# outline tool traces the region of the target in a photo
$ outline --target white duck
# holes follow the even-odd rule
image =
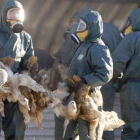
[[[22,105],[22,100],[20,100],[21,98],[21,93],[18,88],[20,86],[25,86],[35,91],[40,92],[45,92],[45,90],[42,86],[37,83],[29,76],[25,74],[17,74],[19,73],[13,74],[13,73],[9,67],[5,65],[1,62],[0,63],[0,80],[1,78],[0,87],[0,94],[1,96],[5,96],[5,98],[7,98],[9,102],[15,102],[19,101]]]

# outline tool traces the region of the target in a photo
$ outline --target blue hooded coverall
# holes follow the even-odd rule
[[[19,72],[22,70],[26,70],[27,68],[27,64],[29,61],[29,59],[34,53],[32,41],[30,35],[23,31],[20,33],[14,33],[10,27],[9,28],[8,24],[6,20],[7,16],[7,11],[12,8],[18,8],[23,9],[22,4],[15,0],[10,0],[8,1],[7,1],[3,8],[1,17],[0,30],[0,58],[3,58],[9,56],[13,58],[15,60],[12,70],[14,73]],[[19,103],[10,103],[6,100],[5,102],[4,100],[4,110],[5,116],[6,117],[2,118],[2,128],[4,132],[6,140],[23,140],[24,138],[24,133],[26,126],[25,128],[24,120],[23,116],[19,109],[18,104]]]
[[[107,45],[109,49],[111,54],[113,53],[118,46],[121,41],[121,38],[120,33],[117,27],[116,27],[112,24],[104,22],[103,25],[103,31],[102,40],[104,41],[105,45]],[[106,111],[113,111],[114,102],[115,96],[115,88],[113,88],[112,82],[108,82],[108,83],[102,86],[101,91],[103,98],[103,110]],[[104,131],[103,135],[103,139],[106,140],[112,140],[116,139],[114,137],[114,131]]]
[[[84,42],[77,46],[70,64],[68,73],[71,78],[73,75],[77,75],[81,78],[83,78],[86,80],[87,84],[91,86],[93,89],[101,86],[108,82],[111,79],[112,75],[112,69],[113,69],[112,65],[112,60],[110,56],[110,53],[108,49],[104,44],[101,39],[102,34],[103,30],[102,25],[102,21],[101,16],[97,12],[90,10],[88,12],[84,13],[81,17],[87,24],[89,33]],[[90,140],[88,133],[89,123],[80,119],[78,122],[78,128],[79,132],[80,140]],[[64,138],[62,138],[63,129],[63,125],[62,123],[63,119],[62,117],[58,119],[59,118],[55,117],[56,122],[55,129],[55,140],[59,140]],[[71,139],[74,129],[74,124],[77,125],[77,121],[71,121],[69,125],[68,126],[64,140],[66,140]],[[71,88],[72,84],[68,80],[68,87]],[[65,102],[64,100],[65,104],[68,104]]]
[[[131,33],[125,36],[117,48],[113,53],[112,56],[114,64],[114,71],[113,78],[117,78],[120,73],[123,72],[123,76],[122,79],[124,82],[124,84],[121,90],[120,94],[121,108],[121,112],[122,118],[125,122],[126,123],[124,126],[121,136],[122,140],[140,140],[140,8],[138,8],[131,13],[129,17],[132,27],[133,33]]]
[[[58,53],[55,54],[56,58],[61,61],[64,65],[69,66],[75,50],[76,50],[77,46],[77,44],[72,41],[71,36],[72,33],[76,33],[75,32],[77,28],[78,24],[76,25],[72,25],[68,31],[65,37],[65,40],[58,52]],[[103,22],[103,30],[102,39],[104,42],[108,47],[111,53],[116,49],[121,40],[121,38],[119,30],[113,25],[109,23]],[[103,103],[104,101],[103,109],[106,111],[112,111],[113,109],[115,94],[115,90],[113,87],[111,82],[108,83],[102,86],[101,90],[103,97]],[[79,20],[82,15],[93,9],[89,7],[84,7],[86,8],[81,9],[81,11],[73,15],[74,16],[70,19],[75,19]],[[106,131],[105,133],[104,131],[103,138],[105,140],[114,140],[114,131]],[[62,123],[64,122],[62,119]],[[71,128],[72,130],[72,125]]]

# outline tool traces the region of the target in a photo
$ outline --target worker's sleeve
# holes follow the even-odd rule
[[[111,80],[113,73],[113,66],[112,59],[110,55],[110,53],[107,47],[99,45],[98,45],[94,48],[93,46],[90,52],[89,50],[89,52],[87,56],[87,60],[93,72],[90,74],[83,77],[86,80],[87,84],[91,86],[92,87],[96,87],[101,86],[105,84],[110,80]]]
[[[118,78],[118,77],[120,73],[125,71],[126,68],[129,61],[133,55],[134,50],[134,46],[133,48],[132,45],[133,40],[131,43],[131,39],[130,41],[128,37],[125,37],[121,42],[117,48],[113,53],[112,55],[113,63],[113,78]]]

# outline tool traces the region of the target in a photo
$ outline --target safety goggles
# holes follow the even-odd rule
[[[73,25],[78,25],[78,20],[74,18],[72,18],[71,20],[70,18],[68,30],[70,30]]]
[[[78,19],[73,18],[71,19],[70,19],[68,28],[66,32],[64,34],[64,38],[65,40],[68,34],[71,29],[72,26],[77,25],[78,25]]]
[[[12,8],[14,9],[10,9],[7,13],[7,19],[10,20],[22,21],[23,23],[24,19],[24,11],[18,8]]]
[[[77,30],[75,31],[80,32],[82,32],[86,30],[87,29],[87,25],[86,22],[85,22],[81,19],[80,19]]]

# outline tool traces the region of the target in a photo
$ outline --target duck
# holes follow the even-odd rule
[[[43,111],[48,107],[50,102],[51,102],[50,97],[47,96],[49,95],[45,92],[37,92],[33,91],[31,92],[35,101],[36,105],[36,111],[39,112]],[[48,101],[47,99],[48,97]]]
[[[31,112],[34,112],[32,113],[36,112],[36,106],[37,108],[36,101],[34,98],[33,94],[30,94],[31,100],[30,104]]]
[[[73,120],[71,119],[76,120],[78,115],[80,112],[80,108],[78,107],[77,106],[75,102],[76,101],[71,100],[68,104],[65,111],[66,115],[65,119],[64,124],[63,139],[64,138],[66,131],[68,123],[69,125],[70,120]]]
[[[37,82],[43,86],[46,90],[54,91],[58,89],[59,87],[57,86],[61,85],[60,83],[66,84],[67,77],[66,72],[67,74],[67,70],[68,68],[59,62],[55,62],[57,63],[54,63],[53,67],[47,70],[47,71],[44,69],[42,69],[38,72],[37,77]]]
[[[1,58],[0,61],[5,65],[10,68],[12,67],[14,63],[14,59],[8,56],[7,57]]]
[[[11,69],[0,61],[0,77],[1,75],[0,90],[4,93],[10,93],[7,95],[11,94],[11,97],[9,98],[9,102],[13,101],[16,102],[21,94],[20,90],[19,92],[19,87],[22,86],[27,87],[32,90],[38,92],[45,92],[45,89],[29,76],[25,74],[21,74],[17,73],[14,74]],[[2,59],[4,60],[3,61],[6,59],[7,61],[7,57]],[[11,99],[12,97],[13,99],[13,100]],[[9,61],[9,56],[8,59]]]
[[[55,113],[57,117],[61,117],[60,116],[65,118],[64,125],[63,138],[64,138],[67,127],[67,124],[68,126],[70,120],[73,119],[75,120],[77,117],[79,113],[76,105],[75,101],[70,101],[67,106],[63,105],[62,100],[61,100],[58,98],[54,98],[54,102],[50,103],[51,108],[52,108],[54,113]]]
[[[89,122],[89,133],[91,140],[95,140],[96,138],[96,134],[95,130],[98,124],[99,124],[98,132],[97,136],[97,140],[100,140],[102,137],[103,132],[105,124],[105,118],[104,114],[100,111],[99,112],[98,107],[94,100],[93,100],[91,96],[89,96],[90,86],[86,85],[88,84],[83,84],[79,89],[75,95],[74,99],[77,105],[80,109],[78,116],[80,118],[84,120]],[[74,75],[72,78],[68,77],[71,82],[74,83],[79,82],[81,79],[78,77],[80,76]]]
[[[0,86],[2,86],[7,82],[8,78],[8,74],[4,69],[0,69],[0,78],[1,76],[0,81]]]
[[[78,108],[74,100],[73,99],[74,95],[73,97],[73,94],[71,94],[70,101],[68,104],[69,105],[63,105],[63,99],[69,95],[69,94],[67,91],[66,93],[62,90],[61,92],[56,90],[57,91],[53,91],[51,98],[52,98],[52,102],[49,104],[53,111],[57,117],[61,117],[60,116],[65,118],[64,125],[63,137],[65,136],[66,128],[67,130],[67,125],[68,125],[70,120],[73,119],[74,121],[77,117],[79,113],[79,106]]]
[[[122,120],[120,119],[119,118],[116,112],[114,111],[109,111],[111,112],[107,111],[103,111],[103,112],[105,115],[105,126],[104,131],[112,131],[117,128],[118,128],[123,125],[126,123]]]
[[[29,59],[29,61],[27,65],[28,71],[31,77],[35,80],[37,75],[38,69],[38,58],[36,56],[32,55]]]
[[[16,73],[17,74],[13,74],[12,71],[11,72],[8,68],[8,79],[6,83],[2,86],[1,85],[1,90],[5,91],[4,90],[6,86],[10,91],[10,94],[7,94],[7,98],[9,102],[14,102],[18,101],[18,96],[22,94],[21,93],[19,89],[19,86],[25,86],[35,91],[40,92],[38,91],[43,92],[45,92],[45,90],[42,86],[37,83],[30,77],[28,75]],[[4,92],[2,93],[8,93],[6,92],[8,91]]]
[[[88,95],[90,88],[91,87],[85,84],[83,84],[75,95],[75,100],[76,104],[80,106],[80,112],[78,116],[79,117],[82,119],[93,123],[90,123],[90,126],[89,133],[91,140],[95,140],[96,139],[96,135],[95,130],[97,126],[97,124],[99,124],[99,128],[97,134],[98,132],[97,136],[97,140],[100,140],[102,137],[103,132],[105,123],[105,118],[104,114],[100,111],[99,112],[98,108],[92,98]]]
[[[28,109],[23,105],[19,102],[18,101],[19,108],[21,112],[22,113],[24,118],[24,122],[28,130],[29,127],[30,117]]]
[[[38,126],[39,129],[43,129],[41,124],[43,119],[43,113],[41,112],[36,112],[32,113],[34,112],[29,112],[30,116],[33,120]]]
[[[3,85],[7,82],[8,78],[8,74],[4,69],[0,69],[0,99],[5,99],[6,97],[7,96],[3,93],[10,93],[10,88]]]
[[[17,73],[15,74],[17,78],[18,81],[19,79],[19,83],[18,86],[25,86],[33,90],[33,91],[40,92],[45,92],[45,90],[42,85],[40,85],[34,80],[29,76],[25,74],[21,74]]]
[[[24,118],[24,123],[25,121],[26,126],[28,126],[30,119],[33,116],[33,120],[37,123],[37,119],[38,117],[40,118],[39,121],[38,126],[39,124],[39,128],[41,128],[41,125],[40,125],[43,118],[43,114],[42,113],[48,106],[49,100],[47,104],[46,99],[46,91],[43,87],[43,86],[37,83],[30,75],[30,71],[24,71],[21,73],[15,73],[15,74],[11,71],[10,67],[12,63],[6,65],[4,64],[0,61],[0,75],[2,80],[0,84],[0,99],[6,100],[4,99],[6,99],[10,102],[18,102],[20,110],[23,114]],[[11,58],[6,58],[1,61],[8,63],[7,62],[7,60]],[[31,61],[34,59],[30,59],[30,64],[34,64],[35,62]],[[28,65],[28,67],[33,67],[30,65]],[[38,116],[36,119],[35,120],[35,116]],[[33,114],[38,114],[36,115],[32,115]],[[2,103],[1,101],[0,103]],[[31,117],[30,115],[31,114]]]
[[[30,109],[29,114],[31,119],[32,118],[35,123],[37,124],[39,129],[42,129],[41,125],[43,118],[43,112],[49,105],[50,102],[51,104],[51,99],[46,92],[39,92],[31,91],[30,95],[30,99],[29,104]]]
[[[39,84],[43,86],[47,91],[48,89],[48,85],[50,81],[49,76],[50,78],[50,73],[51,69],[47,70],[46,69],[41,69],[38,73],[37,75],[37,79],[36,79]]]
[[[18,101],[21,105],[26,106],[24,107],[28,110],[30,110],[29,104],[29,100],[22,95],[19,95],[18,100]]]
[[[42,91],[40,94],[40,98],[38,102],[39,102],[40,106],[43,106],[41,107],[45,106],[46,101],[45,96],[44,98]]]
[[[90,123],[89,127],[89,133],[92,140],[95,140],[96,138],[96,134],[95,130],[98,124],[99,124],[99,129],[97,133],[97,139],[100,140],[102,137],[103,131],[113,131],[114,129],[119,127],[125,124],[125,123],[123,120],[119,119],[117,113],[114,111],[108,112],[110,111],[103,111],[105,110],[100,111],[99,112],[98,107],[103,105],[103,101],[102,97],[101,92],[95,89],[95,91],[89,95],[90,86],[83,84],[75,95],[75,101],[80,107],[80,112],[78,116],[84,120],[88,121]],[[73,82],[77,82],[81,80],[79,77],[74,75],[73,78],[74,79],[69,79]]]
[[[20,110],[23,114],[24,120],[25,125],[26,123],[27,128],[29,128],[28,125],[30,121],[30,117],[29,113],[30,109],[29,104],[29,100],[22,95],[20,95],[18,101],[19,108]]]

